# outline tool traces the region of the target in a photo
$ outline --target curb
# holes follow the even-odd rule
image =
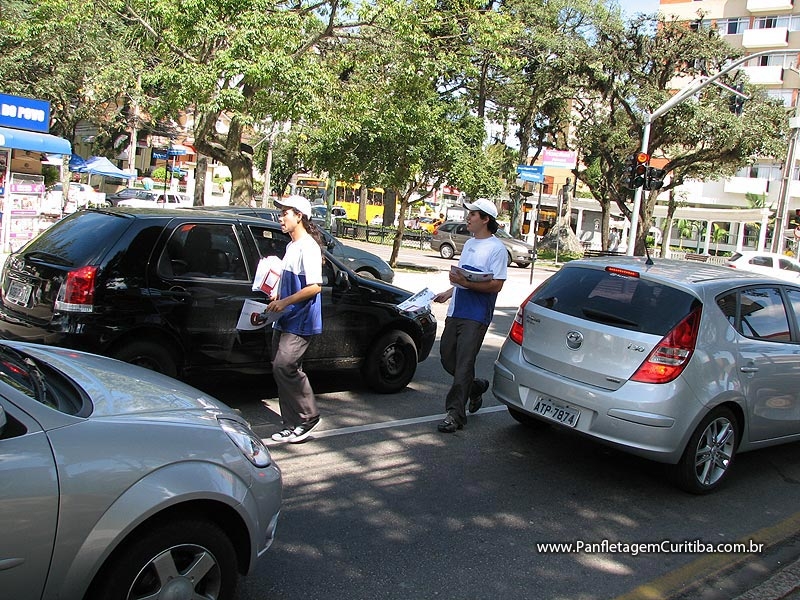
[[[778,571],[767,580],[746,592],[733,599],[735,600],[793,600],[800,597],[800,559],[799,559]]]

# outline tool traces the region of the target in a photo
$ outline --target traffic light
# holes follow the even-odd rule
[[[624,173],[621,182],[622,185],[630,189],[635,189],[644,185],[650,156],[649,154],[642,152],[626,157]]]
[[[666,174],[666,170],[648,166],[646,171],[644,187],[645,190],[658,190],[662,188],[664,184],[664,178]]]
[[[740,82],[733,88],[738,92],[731,95],[729,103],[730,110],[734,115],[738,116],[742,115],[745,99],[743,94],[744,88],[744,84]]]

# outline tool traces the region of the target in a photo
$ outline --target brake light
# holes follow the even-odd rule
[[[510,340],[519,345],[522,345],[524,333],[523,319],[524,309],[532,297],[533,293],[527,297],[520,306],[516,314],[508,336]]]
[[[699,305],[663,338],[633,375],[630,380],[645,383],[652,383],[661,384],[670,382],[679,376],[688,363],[695,349],[702,310]]]
[[[54,306],[56,310],[75,312],[92,312],[93,306],[97,266],[86,266],[69,272],[58,293]]]

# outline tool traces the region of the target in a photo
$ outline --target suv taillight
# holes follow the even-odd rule
[[[695,348],[702,311],[700,305],[680,322],[663,338],[633,375],[630,380],[645,383],[652,383],[661,384],[670,382],[679,376],[688,363]]]
[[[58,293],[54,306],[55,310],[74,312],[92,312],[93,306],[97,266],[86,266],[69,272]]]
[[[526,298],[520,306],[516,314],[509,333],[509,339],[519,345],[522,345],[524,333],[523,316],[525,307],[533,296],[533,292],[529,297]]]

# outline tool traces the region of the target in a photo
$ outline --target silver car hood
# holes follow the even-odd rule
[[[201,391],[177,380],[147,369],[105,357],[62,348],[17,342],[2,341],[7,345],[53,366],[78,384],[91,397],[93,405],[92,417],[149,413],[162,413],[172,419],[183,418],[176,413],[192,412],[195,420],[199,411],[207,413],[210,419],[214,413],[233,413],[231,408]]]

